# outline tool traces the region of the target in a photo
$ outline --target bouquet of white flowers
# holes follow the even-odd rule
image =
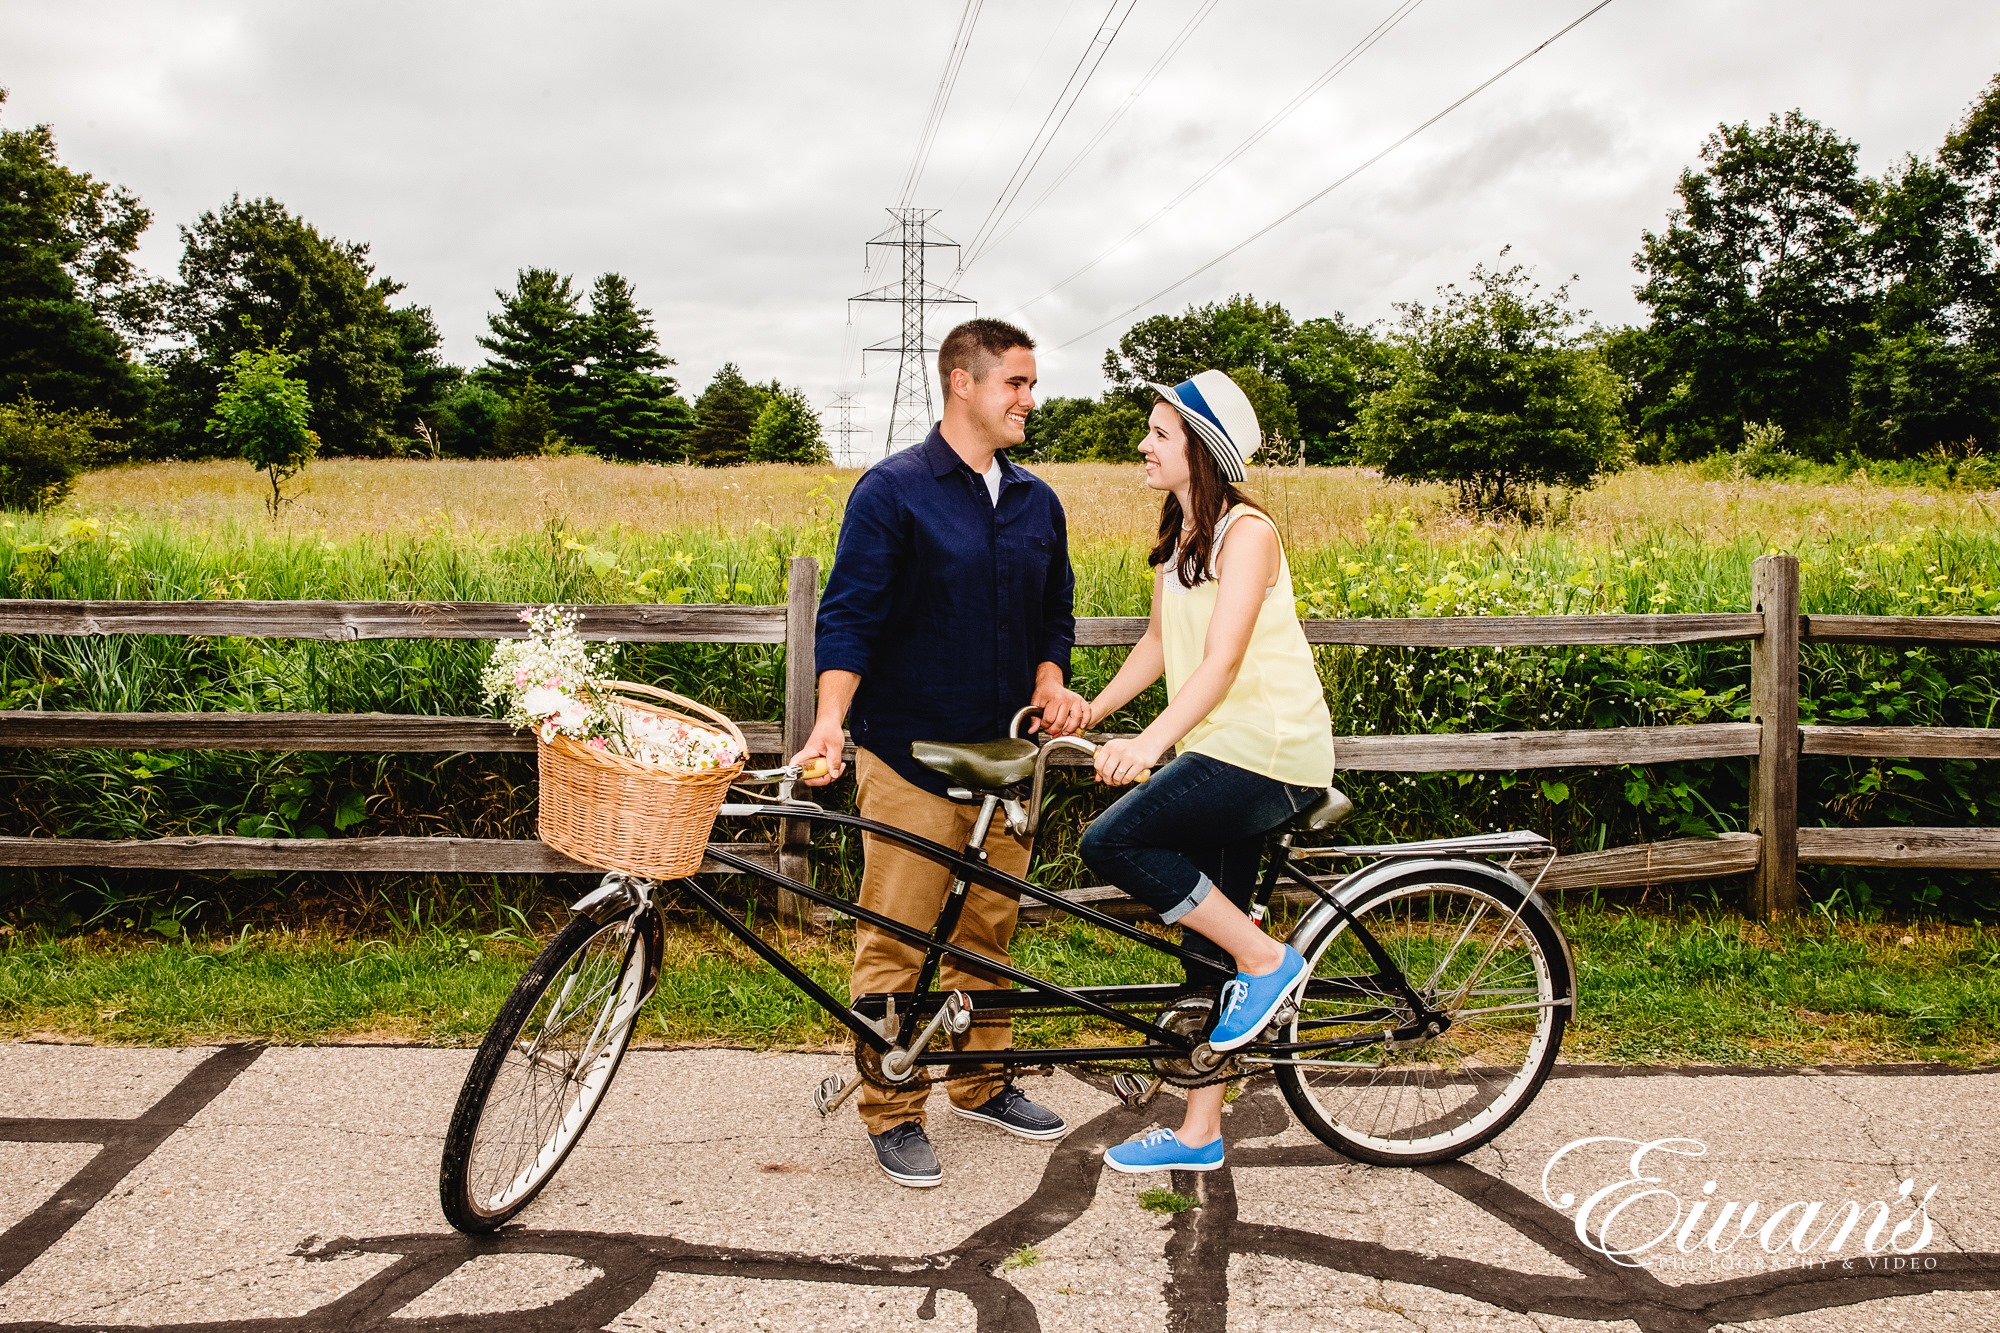
[[[517,728],[534,730],[541,741],[548,744],[561,735],[592,749],[657,767],[717,769],[739,762],[744,755],[733,737],[619,697],[620,683],[613,678],[613,649],[588,645],[578,633],[579,613],[553,605],[521,613],[531,636],[497,644],[480,678],[488,707],[500,707],[503,718]]]
[[[497,643],[481,676],[486,701],[513,725],[536,733],[540,775],[538,831],[543,842],[588,865],[670,879],[693,873],[703,858],[706,841],[729,785],[741,773],[747,749],[739,729],[719,712],[664,690],[613,679],[613,649],[590,646],[577,631],[578,612],[554,606],[522,612],[529,637]]]

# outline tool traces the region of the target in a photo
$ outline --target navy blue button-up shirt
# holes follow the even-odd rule
[[[995,505],[983,478],[967,467],[935,427],[923,444],[892,455],[863,473],[848,500],[816,630],[816,670],[846,670],[862,677],[847,720],[854,740],[919,787],[941,794],[949,783],[910,758],[911,741],[971,742],[1003,737],[1014,712],[1030,703],[1039,662],[1054,662],[1068,675],[1075,631],[1074,588],[1063,509],[1051,486],[998,454],[1002,485]]]

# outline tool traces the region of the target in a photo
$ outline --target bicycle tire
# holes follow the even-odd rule
[[[479,1234],[494,1231],[532,1203],[573,1150],[608,1091],[629,1044],[638,1011],[647,997],[653,937],[633,909],[605,923],[578,915],[539,953],[502,1007],[473,1060],[451,1116],[440,1166],[440,1199],[447,1221],[460,1232]],[[587,989],[570,1003],[580,982]]]
[[[1432,865],[1391,878],[1366,890],[1348,909],[1429,1002],[1441,996],[1452,1023],[1443,1033],[1390,1048],[1386,1042],[1317,1056],[1323,1065],[1280,1065],[1276,1073],[1284,1095],[1303,1125],[1324,1143],[1350,1158],[1377,1165],[1414,1166],[1457,1159],[1502,1133],[1533,1101],[1557,1058],[1574,987],[1560,933],[1538,904],[1527,907],[1503,936],[1498,929],[1522,902],[1519,887],[1476,870]],[[1293,943],[1319,977],[1375,978],[1379,970],[1345,919],[1327,910],[1308,914]],[[1395,1028],[1410,1017],[1409,1002],[1385,986],[1368,995],[1308,999],[1284,1028],[1287,1043],[1341,1035],[1341,1011],[1391,1010],[1391,1016],[1353,1022],[1354,1031]]]

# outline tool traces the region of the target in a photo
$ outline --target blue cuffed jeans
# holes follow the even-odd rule
[[[1246,908],[1256,885],[1265,836],[1325,795],[1325,788],[1294,786],[1200,754],[1183,754],[1155,772],[1148,782],[1135,787],[1087,828],[1079,852],[1086,865],[1125,894],[1154,908],[1167,923],[1175,923],[1219,885],[1228,900]],[[1230,974],[1238,970],[1224,952],[1198,933],[1182,929],[1182,946]],[[1191,975],[1190,981],[1213,980]]]

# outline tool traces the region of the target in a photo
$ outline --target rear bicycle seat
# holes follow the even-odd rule
[[[1329,786],[1317,803],[1294,816],[1286,827],[1295,832],[1317,832],[1341,823],[1353,813],[1355,808],[1351,800],[1337,788]]]
[[[1038,750],[1034,742],[1025,737],[958,744],[916,741],[911,743],[911,755],[918,763],[952,781],[977,790],[998,790],[1029,780],[1034,774]]]

